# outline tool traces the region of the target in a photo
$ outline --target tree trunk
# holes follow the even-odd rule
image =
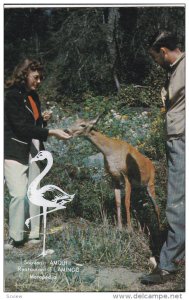
[[[108,11],[107,30],[107,45],[110,63],[112,66],[112,73],[118,93],[120,90],[120,85],[117,73],[117,54],[116,39],[118,23],[119,17],[120,17],[119,12],[119,8],[110,7],[109,9],[108,7]]]

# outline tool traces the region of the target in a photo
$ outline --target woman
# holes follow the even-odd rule
[[[30,217],[39,214],[40,207],[36,206],[29,202],[26,195],[28,186],[33,179],[39,174],[40,170],[36,163],[29,164],[31,157],[34,157],[38,151],[44,149],[43,143],[50,136],[54,136],[59,139],[68,139],[71,137],[61,129],[49,129],[45,128],[47,122],[52,115],[47,111],[41,114],[41,107],[38,95],[36,91],[43,77],[43,66],[36,60],[25,59],[22,63],[17,66],[14,71],[11,79],[5,83],[8,88],[5,99],[4,142],[4,156],[5,160],[4,167],[5,180],[10,193],[11,199],[9,206],[9,239],[5,245],[5,249],[10,249],[23,245],[25,241],[24,230],[26,215],[29,211]],[[29,237],[29,243],[35,243],[39,242],[40,219],[37,217],[31,220],[31,227]]]

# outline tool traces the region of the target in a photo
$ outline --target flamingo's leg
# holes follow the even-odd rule
[[[43,247],[42,256],[45,256],[46,254],[45,249],[46,235],[46,226],[47,212],[47,207],[45,207],[43,208],[44,222],[44,230],[43,243]]]
[[[29,223],[31,219],[36,218],[36,217],[44,215],[44,213],[43,213],[36,215],[29,218],[25,221],[26,226],[29,227]],[[58,207],[52,210],[47,211],[46,214],[50,213],[57,210],[67,208],[64,206],[60,206],[62,207]],[[44,211],[44,206],[43,209]]]

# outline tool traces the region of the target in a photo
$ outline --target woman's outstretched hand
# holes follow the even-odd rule
[[[49,129],[49,134],[47,135],[51,136],[55,136],[57,138],[62,140],[71,138],[71,136],[67,133],[61,129]]]

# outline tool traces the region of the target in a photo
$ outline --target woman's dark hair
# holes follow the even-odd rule
[[[167,31],[157,32],[153,37],[150,38],[148,48],[151,49],[152,49],[159,53],[161,47],[165,47],[169,49],[170,50],[174,50],[178,47],[178,43],[176,35],[174,33]]]
[[[43,76],[43,66],[39,61],[32,59],[28,59],[28,58],[26,59],[18,65],[15,68],[10,79],[5,82],[6,86],[6,87],[10,87],[14,85],[20,86],[25,84],[27,76],[28,75],[30,71],[38,71],[42,80]]]

